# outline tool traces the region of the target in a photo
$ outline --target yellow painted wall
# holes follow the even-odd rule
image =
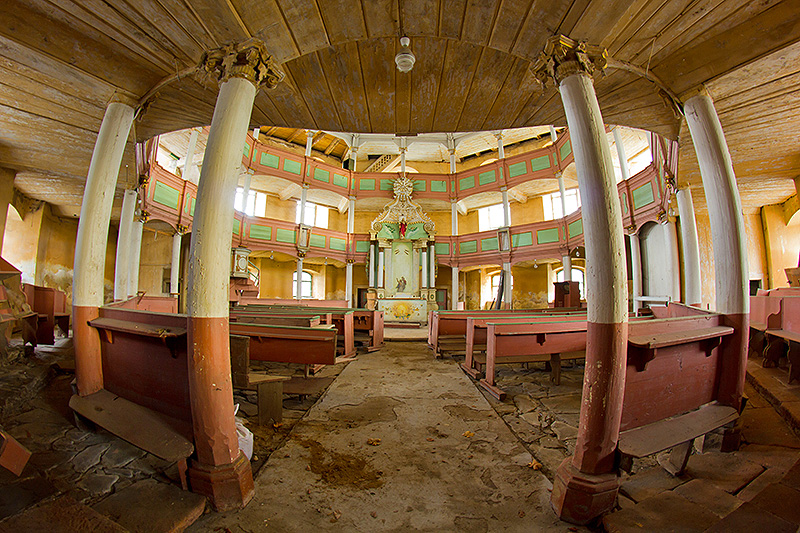
[[[700,253],[701,279],[702,307],[715,310],[715,279],[713,249],[709,217],[707,213],[696,213],[695,216],[697,225],[699,249]]]
[[[164,269],[171,270],[172,250],[172,243],[173,239],[171,235],[145,227],[142,237],[142,245],[140,258],[139,279],[139,291],[145,291],[147,295],[156,296],[167,296],[170,294],[162,291],[163,287]]]
[[[279,261],[263,257],[261,258],[255,258],[260,262],[259,266],[261,273],[259,291],[259,297],[264,298],[279,298],[290,299],[293,297],[292,292],[292,286],[293,274],[296,269],[296,263],[292,261]]]
[[[459,215],[458,224],[459,234],[473,233],[479,231],[479,223],[478,210],[469,211],[466,216]]]
[[[269,218],[295,223],[297,205],[295,200],[291,200],[282,201],[279,197],[267,194],[266,209],[266,216]]]
[[[539,265],[536,269],[532,266],[512,266],[513,287],[512,296],[513,308],[544,308],[548,307],[548,289],[551,284],[549,278],[549,269],[547,264],[543,265]]]
[[[45,209],[40,209],[32,213],[28,213],[23,221],[13,206],[9,205],[8,209],[4,235],[3,257],[22,272],[22,282],[35,284],[39,236]]]
[[[798,267],[800,260],[800,223],[795,222],[788,226],[785,220],[783,206],[779,204],[762,207],[761,219],[767,244],[766,256],[770,281],[768,288],[787,287],[788,283],[784,269]],[[791,221],[797,220],[797,214]]]
[[[749,280],[762,280],[762,288],[768,287],[768,275],[767,258],[765,236],[762,224],[761,216],[758,214],[744,214],[744,221],[745,232],[747,236],[748,249]]]
[[[537,196],[524,203],[510,202],[509,206],[510,208],[512,225],[518,225],[542,221],[544,220],[543,201],[542,196]]]
[[[473,310],[481,308],[481,273],[480,269],[463,272],[464,280],[464,295],[465,309]]]
[[[346,291],[346,271],[344,267],[337,267],[329,264],[325,270],[325,292],[324,299],[333,299],[344,300],[347,298]]]

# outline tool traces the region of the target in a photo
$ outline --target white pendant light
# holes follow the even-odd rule
[[[415,56],[409,47],[410,43],[410,39],[404,36],[400,38],[401,49],[395,57],[395,62],[399,71],[404,73],[412,70],[416,60]]]

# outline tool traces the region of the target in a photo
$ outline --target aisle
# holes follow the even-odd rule
[[[236,513],[206,514],[188,531],[265,531],[503,531],[568,531],[570,525],[557,520],[549,505],[550,483],[541,473],[528,467],[532,457],[453,361],[436,361],[423,342],[392,342],[378,352],[361,355],[345,369],[322,398],[295,427],[285,445],[274,452],[256,478],[256,496],[246,509]]]

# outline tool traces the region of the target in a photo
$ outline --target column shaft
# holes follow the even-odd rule
[[[368,283],[370,288],[376,288],[376,271],[375,242],[370,242],[369,258],[368,279]]]
[[[632,278],[632,283],[633,311],[636,312],[641,308],[641,302],[637,299],[642,296],[642,269],[640,245],[638,234],[628,234],[631,258]]]
[[[427,250],[423,249],[421,252],[421,288],[426,289],[428,286],[428,278]]]
[[[384,288],[384,263],[385,259],[384,254],[384,249],[380,247],[378,255],[377,286],[379,288]]]
[[[564,281],[572,281],[571,274],[572,267],[571,262],[571,256],[567,254],[562,257],[562,264],[564,275]]]
[[[675,221],[668,219],[665,225],[665,236],[667,244],[668,263],[667,265],[669,276],[671,291],[670,297],[672,301],[684,301],[681,299],[680,280],[680,260],[678,246],[677,230]]]
[[[179,293],[180,263],[182,239],[182,234],[176,232],[173,237],[172,253],[170,277],[170,293],[175,294]]]
[[[459,288],[459,267],[452,267],[451,272],[452,279],[451,286],[451,309],[456,310],[458,306]]]
[[[702,300],[699,245],[691,189],[687,188],[677,190],[677,202],[681,228],[683,257],[684,289],[684,301],[689,305],[700,305]]]
[[[302,257],[297,259],[296,276],[296,286],[295,298],[299,300],[303,299],[302,287],[302,283],[303,265],[304,261]]]
[[[715,267],[716,311],[725,314],[728,321],[735,329],[735,334],[725,337],[722,344],[722,369],[718,392],[719,401],[737,407],[741,406],[746,370],[749,322],[749,308],[747,242],[740,199],[730,155],[719,118],[710,97],[704,93],[688,99],[685,103],[684,110],[698,160],[708,207],[713,243]]]
[[[118,233],[115,266],[114,300],[122,300],[126,298],[128,294],[128,284],[130,264],[130,257],[132,249],[131,236],[137,197],[137,191],[132,189],[127,189],[124,193]]]
[[[136,296],[138,292],[140,267],[141,250],[144,225],[143,220],[134,220],[133,224],[131,228],[130,245],[131,246],[128,279],[128,297]]]
[[[92,156],[85,185],[76,241],[73,280],[73,331],[77,385],[79,393],[84,396],[99,391],[103,386],[100,340],[97,331],[86,323],[98,316],[98,308],[104,304],[104,276],[107,240],[115,187],[124,150],[134,115],[133,107],[115,101],[107,106]]]

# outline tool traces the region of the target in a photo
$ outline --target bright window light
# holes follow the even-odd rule
[[[257,194],[256,191],[250,190],[248,194],[247,200],[246,207],[244,211],[246,215],[250,216],[254,216],[256,209],[256,198]],[[242,206],[243,194],[244,192],[242,187],[238,187],[236,191],[235,200],[234,206],[236,210],[241,212],[243,211]]]
[[[582,298],[585,299],[586,297],[584,286],[585,275],[583,270],[576,268],[571,268],[571,281],[579,282],[579,290]],[[564,282],[564,270],[563,268],[556,273],[556,282]]]
[[[303,271],[301,275],[301,280],[302,298],[306,298],[308,299],[312,297],[312,276],[310,273]],[[297,271],[294,271],[293,276],[293,285],[292,289],[293,297],[297,299]]]
[[[317,227],[327,229],[329,221],[329,207],[318,205],[307,201],[305,205],[305,211],[302,223],[309,226]],[[297,200],[296,215],[296,223],[301,223],[300,214],[300,208],[301,202]]]
[[[544,220],[551,220],[559,219],[576,211],[581,206],[580,199],[579,190],[575,188],[565,190],[565,200],[567,212],[565,215],[562,211],[562,205],[560,192],[549,194],[543,196],[543,202]]]
[[[487,231],[499,228],[504,226],[504,213],[503,204],[497,204],[478,209],[479,222],[479,231]]]

